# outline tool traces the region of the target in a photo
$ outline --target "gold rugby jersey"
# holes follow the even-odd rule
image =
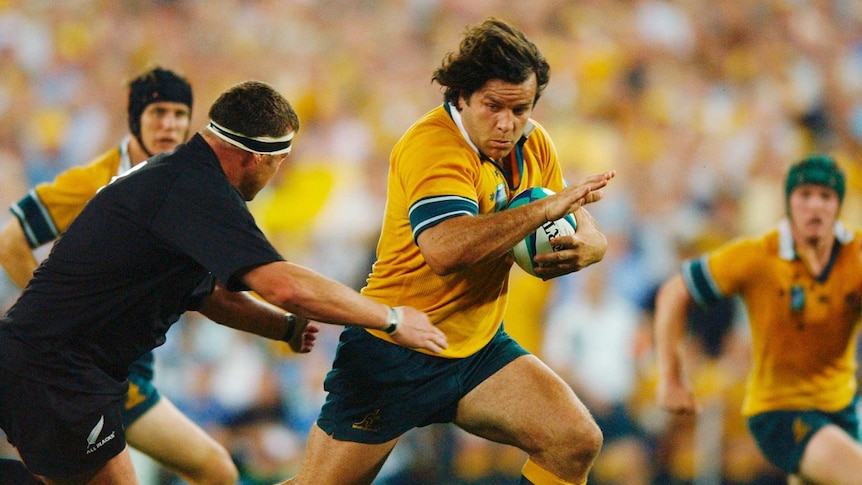
[[[862,258],[860,254],[860,233],[848,231],[841,223],[836,224],[836,242],[830,262],[821,275],[812,275],[796,254],[788,222],[784,219],[776,229],[759,238],[740,238],[683,265],[682,272],[691,294],[698,303],[707,305],[722,297],[741,296],[747,308],[752,340],[752,360],[742,412],[746,417],[766,411],[816,409],[828,412],[837,411],[849,405],[857,390],[855,353],[862,297]]]
[[[119,146],[104,153],[86,165],[73,167],[58,175],[53,181],[39,184],[33,188],[19,201],[9,209],[19,221],[31,247],[36,248],[57,238],[81,212],[86,204],[101,187],[109,183],[113,177],[128,170],[131,166],[128,154],[128,136]]]
[[[445,105],[429,111],[409,129],[394,147],[390,157],[386,208],[374,265],[362,294],[391,306],[411,306],[427,313],[431,321],[447,335],[449,346],[441,355],[454,358],[470,356],[488,343],[501,324],[506,306],[508,279],[512,258],[506,256],[445,276],[436,275],[426,263],[415,241],[422,231],[452,217],[494,213],[502,210],[513,196],[526,188],[541,186],[558,192],[565,186],[555,149],[546,131],[536,122],[529,122],[525,134],[504,162],[513,175],[508,181],[502,166],[479,154],[460,125],[460,116],[455,108]],[[383,331],[369,330],[375,336],[392,341]]]

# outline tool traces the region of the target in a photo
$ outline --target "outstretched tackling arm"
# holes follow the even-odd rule
[[[354,326],[384,330],[392,324],[394,316],[397,331],[388,331],[394,340],[405,347],[425,349],[437,353],[448,347],[446,336],[428,320],[427,315],[411,307],[399,307],[395,310],[362,295],[346,285],[299,265],[283,261],[279,261],[255,267],[244,276],[244,283],[264,299],[272,304],[312,320],[332,324]]]

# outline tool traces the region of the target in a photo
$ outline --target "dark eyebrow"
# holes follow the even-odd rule
[[[525,109],[529,108],[533,105],[533,101],[531,100],[516,104],[511,106],[507,103],[501,100],[497,97],[490,94],[486,94],[483,96],[483,100],[500,106],[504,106],[511,107],[512,110],[519,109]]]

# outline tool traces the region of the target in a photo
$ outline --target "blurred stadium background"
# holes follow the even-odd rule
[[[534,115],[553,135],[568,179],[614,167],[618,172],[603,201],[590,208],[612,241],[603,263],[552,283],[543,283],[514,268],[507,329],[562,374],[602,421],[607,440],[590,484],[778,484],[784,479],[764,462],[748,435],[738,411],[747,358],[745,321],[735,302],[690,317],[698,323],[690,356],[704,412],[697,420],[671,420],[653,405],[650,313],[655,286],[684,259],[736,235],[757,233],[773,225],[783,214],[782,178],[788,163],[811,151],[830,152],[848,169],[849,187],[844,219],[858,226],[862,175],[862,6],[857,0],[366,0],[0,0],[0,202],[6,208],[32,186],[109,148],[126,132],[125,80],[155,63],[184,73],[196,89],[192,131],[200,129],[217,94],[235,82],[255,77],[275,85],[298,109],[302,125],[290,163],[251,206],[259,222],[286,257],[360,288],[369,269],[382,211],[389,148],[417,117],[443,100],[430,75],[447,52],[455,48],[465,27],[492,15],[514,22],[543,50],[552,67],[551,82]],[[172,328],[167,344],[158,350],[157,382],[162,392],[230,449],[242,471],[244,485],[272,483],[292,475],[301,459],[304,439],[322,401],[322,384],[339,331],[327,326],[314,353],[298,357],[271,343],[188,316]],[[413,431],[402,439],[376,484],[515,484],[523,457],[519,451],[478,440],[443,424]],[[142,481],[148,485],[172,485],[180,482],[142,457],[136,456]],[[4,275],[0,275],[0,307],[7,308],[19,294]],[[3,210],[0,224],[12,216]]]

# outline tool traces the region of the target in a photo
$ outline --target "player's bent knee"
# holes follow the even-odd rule
[[[584,453],[590,456],[590,461],[592,461],[599,453],[603,444],[603,434],[597,423],[591,419],[586,427],[586,432],[581,433],[582,447]]]
[[[192,483],[199,485],[235,485],[239,480],[239,472],[237,467],[227,450],[221,447],[214,447],[209,451],[206,461],[206,466],[198,470],[195,476],[186,477]]]
[[[565,420],[552,421],[550,425],[542,431],[534,430],[526,441],[522,441],[522,449],[532,456],[543,456],[552,461],[576,469],[589,468],[600,452],[603,442],[603,435],[601,430],[592,418],[567,421]]]
[[[600,452],[603,442],[603,434],[600,428],[594,420],[590,419],[574,424],[568,431],[563,438],[561,446],[567,456],[567,460],[574,462],[586,464],[593,462]]]
[[[521,448],[531,455],[538,454],[556,456],[566,461],[575,461],[581,463],[591,463],[600,452],[603,442],[603,434],[600,428],[593,418],[587,413],[576,413],[575,415],[557,419],[548,418],[541,428],[535,428],[520,437]]]

